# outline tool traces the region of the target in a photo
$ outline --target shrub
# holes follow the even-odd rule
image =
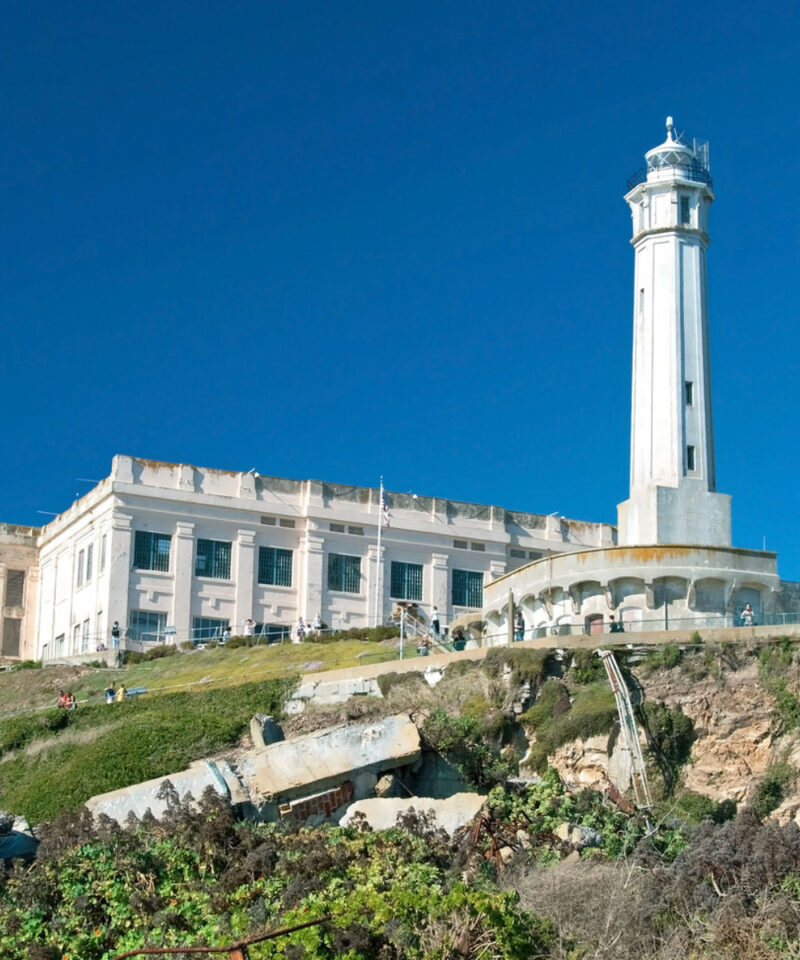
[[[414,672],[391,672],[377,677],[377,684],[383,697],[387,697],[389,693],[393,688],[405,685],[416,684],[420,679],[421,674]]]
[[[674,644],[670,643],[666,643],[648,653],[643,664],[648,672],[663,669],[667,670],[675,668],[681,661],[682,655],[680,648]]]
[[[780,805],[784,797],[784,787],[793,779],[795,772],[787,762],[781,762],[769,767],[754,795],[751,806],[759,819],[763,820]]]
[[[570,670],[570,675],[576,683],[585,684],[597,681],[605,677],[605,668],[601,659],[593,650],[579,649],[574,652]]]
[[[179,649],[186,652],[190,652],[195,649],[195,645],[193,641],[188,640],[186,641],[182,641],[179,645]]]
[[[42,662],[37,660],[25,660],[14,663],[10,670],[13,672],[21,670],[42,669]]]
[[[484,670],[490,678],[496,678],[501,676],[506,668],[511,669],[511,686],[518,686],[524,683],[530,683],[535,689],[546,678],[548,663],[552,655],[552,651],[536,649],[519,649],[504,647],[495,647],[488,651],[484,660]]]
[[[660,703],[646,702],[639,708],[638,714],[646,733],[649,751],[659,766],[663,777],[666,793],[671,792],[677,779],[678,768],[689,760],[692,744],[695,738],[693,724],[690,718],[679,709],[672,709]]]
[[[479,788],[486,788],[503,781],[516,772],[516,765],[512,758],[502,758],[498,748],[487,743],[488,731],[479,717],[467,715],[452,715],[438,707],[425,719],[420,730],[425,744],[459,768],[465,779]]]
[[[235,649],[247,646],[249,646],[253,638],[240,635],[229,637],[225,645],[227,649]]]

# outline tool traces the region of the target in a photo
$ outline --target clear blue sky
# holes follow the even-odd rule
[[[418,3],[188,2],[91,3],[6,5],[2,36],[2,170],[0,520],[39,524],[89,487],[76,479],[105,477],[115,453],[271,474],[373,485],[383,473],[388,487],[614,523],[617,503],[627,497],[633,262],[624,182],[663,135],[666,113],[688,134],[709,138],[715,188],[709,268],[718,485],[733,496],[735,545],[777,549],[782,576],[800,579],[796,489],[800,465],[797,166],[800,149],[798,6],[743,3]]]

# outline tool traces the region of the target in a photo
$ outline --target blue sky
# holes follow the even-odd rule
[[[800,455],[797,384],[800,350],[796,277],[800,232],[794,181],[800,147],[798,9],[795,5],[628,3],[149,3],[16,4],[5,9],[0,64],[2,90],[0,305],[2,402],[0,520],[39,524],[89,488],[80,478],[102,478],[115,452],[223,468],[372,485],[383,473],[390,488],[614,523],[617,503],[627,497],[633,263],[624,182],[663,135],[668,112],[689,135],[709,138],[716,196],[708,257],[718,486],[732,495],[735,545],[778,550],[781,575],[800,579],[796,484]]]

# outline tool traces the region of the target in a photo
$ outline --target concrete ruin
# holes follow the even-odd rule
[[[407,714],[400,714],[372,723],[337,726],[286,740],[278,724],[266,717],[253,717],[252,727],[254,748],[211,760],[198,761],[185,770],[91,798],[86,805],[93,814],[107,816],[122,824],[132,814],[140,818],[149,810],[157,819],[167,811],[165,784],[169,781],[181,800],[199,799],[208,788],[248,815],[267,820],[290,819],[302,823],[319,823],[326,819],[338,820],[351,803],[374,795],[379,781],[384,775],[416,764],[422,753],[419,732]]]

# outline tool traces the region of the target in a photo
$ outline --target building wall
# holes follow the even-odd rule
[[[33,659],[35,647],[35,611],[37,584],[37,528],[0,523],[0,643],[0,656],[18,659]]]
[[[249,616],[259,624],[294,625],[300,615],[310,622],[318,613],[333,629],[373,625],[378,588],[378,534],[379,491],[311,480],[298,481],[117,456],[110,476],[44,528],[40,540],[41,587],[39,596],[37,649],[46,657],[78,654],[110,642],[110,627],[116,619],[124,629],[130,625],[132,610],[160,616],[176,640],[188,639],[199,617],[228,622],[235,634]],[[510,511],[498,507],[386,492],[392,523],[381,531],[383,572],[378,609],[382,623],[392,612],[391,562],[422,565],[422,592],[418,607],[428,617],[436,604],[447,621],[475,607],[453,604],[453,571],[475,571],[485,583],[537,557],[585,546],[611,545],[614,534],[612,526]],[[137,532],[170,536],[168,570],[137,569],[134,559]],[[292,551],[290,587],[258,583],[259,550],[262,546]],[[224,579],[196,572],[199,539],[230,544],[230,572]],[[334,554],[358,558],[360,571],[355,592],[329,588],[329,571]],[[87,559],[91,548],[92,564],[87,575]]]

